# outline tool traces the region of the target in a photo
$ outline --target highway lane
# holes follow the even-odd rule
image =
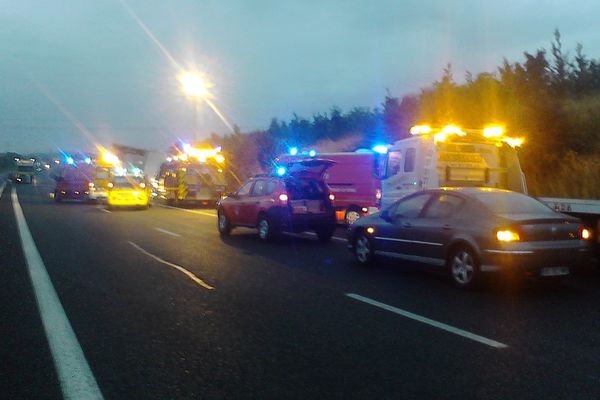
[[[219,238],[211,212],[194,213],[156,207],[146,211],[116,211],[108,214],[95,206],[52,203],[44,196],[48,188],[20,186],[18,192],[29,226],[68,316],[106,398],[283,397],[372,397],[459,396],[492,398],[589,395],[599,393],[598,303],[600,289],[596,275],[576,280],[561,290],[548,290],[521,284],[515,288],[495,284],[487,292],[462,293],[436,275],[418,273],[387,264],[369,271],[355,266],[343,243],[320,244],[314,240],[287,237],[272,244],[260,243],[252,231],[241,231],[224,240]],[[506,343],[510,348],[498,350],[347,298],[345,293],[356,293]],[[134,249],[129,241],[164,260],[185,267],[215,289],[211,291],[199,286],[182,273]]]

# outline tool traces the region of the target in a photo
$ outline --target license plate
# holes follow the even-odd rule
[[[568,275],[570,271],[568,267],[549,267],[545,268],[542,268],[541,272],[541,276],[557,276]]]

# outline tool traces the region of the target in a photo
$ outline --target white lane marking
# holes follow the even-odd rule
[[[11,196],[15,216],[25,258],[40,314],[58,376],[64,399],[104,399],[101,392],[55,290],[30,232],[17,196],[16,189],[13,187]]]
[[[216,213],[211,213],[198,210],[194,210],[176,207],[166,205],[158,204],[159,207],[165,208],[174,209],[186,212],[202,215],[213,217],[217,217]]]
[[[383,303],[377,301],[354,293],[346,293],[346,296],[351,298],[371,305],[391,312],[417,321],[434,327],[469,339],[486,345],[492,347],[500,349],[508,348],[509,346],[503,343],[477,335],[467,331],[454,327],[450,325],[427,318]]]
[[[201,279],[191,272],[184,268],[176,264],[167,261],[163,259],[148,252],[133,242],[129,241],[128,243],[142,253],[154,259],[159,262],[176,269],[183,273],[199,285],[205,288],[211,290],[215,288],[206,283]]]
[[[347,242],[347,239],[334,236],[330,239],[342,242]],[[305,234],[312,236],[317,236],[316,233],[312,232],[302,232]],[[299,237],[302,234],[298,234]]]
[[[175,237],[181,237],[181,235],[158,227],[155,227],[154,229],[162,233]]]
[[[6,181],[3,181],[0,185],[0,198],[1,198],[6,185]]]
[[[111,211],[105,208],[99,208],[99,210],[101,210],[103,212],[108,213],[112,213]]]

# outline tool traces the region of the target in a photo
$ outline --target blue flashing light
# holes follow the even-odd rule
[[[90,157],[88,156],[89,157],[85,157],[84,162],[87,164],[91,164],[91,160],[92,161]]]
[[[276,171],[279,176],[281,176],[285,175],[286,171],[286,168],[284,167],[278,167]]]
[[[382,154],[387,154],[388,150],[387,146],[383,145],[377,145],[372,148],[372,150],[375,152]]]
[[[308,154],[309,154],[310,157],[315,157],[317,153],[316,150],[312,149],[313,150],[310,150]]]
[[[74,165],[75,163],[74,159],[70,156],[69,155],[66,159],[66,163],[70,165]]]
[[[289,154],[292,156],[294,156],[298,154],[298,149],[297,147],[293,147],[289,149]]]

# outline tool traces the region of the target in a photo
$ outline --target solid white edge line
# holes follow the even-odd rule
[[[154,228],[154,229],[159,232],[175,237],[181,237],[181,235],[164,229],[157,227]]]
[[[217,217],[216,213],[214,214],[198,210],[194,210],[176,207],[160,204],[157,205],[160,207],[165,208],[178,210],[191,213],[213,217]]]
[[[58,377],[64,399],[103,399],[102,394],[64,310],[36,246],[25,219],[15,188],[13,188],[11,194],[13,207],[24,256],[33,288],[36,300]]]
[[[128,243],[136,249],[142,253],[154,259],[159,262],[176,269],[183,273],[196,283],[201,286],[209,290],[213,290],[214,288],[206,283],[201,279],[191,272],[184,268],[176,264],[167,261],[155,255],[148,252],[133,242],[129,241]]]
[[[0,198],[1,198],[6,185],[6,181],[3,181],[0,185]]]
[[[346,293],[346,296],[351,298],[391,312],[405,317],[434,327],[469,339],[486,345],[492,347],[500,349],[508,348],[509,346],[503,343],[477,335],[459,328],[418,315],[374,300],[354,293]]]

